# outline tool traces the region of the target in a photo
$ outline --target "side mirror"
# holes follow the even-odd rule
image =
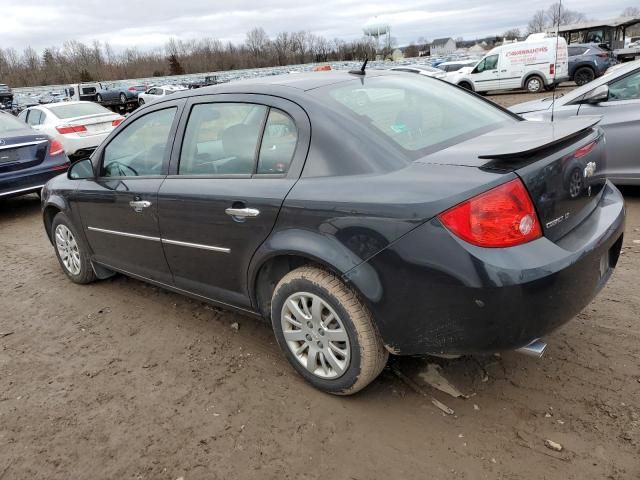
[[[67,177],[72,180],[86,179],[90,179],[94,178],[93,165],[90,158],[85,158],[80,160],[79,160],[71,165],[67,172]]]
[[[607,85],[601,85],[586,94],[583,99],[581,103],[592,104],[596,104],[607,101],[609,97],[609,89]]]

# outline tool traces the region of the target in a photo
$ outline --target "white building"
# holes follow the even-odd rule
[[[433,40],[431,44],[430,50],[431,56],[437,56],[448,55],[452,54],[456,51],[457,47],[455,40],[449,37],[450,38],[442,38]]]

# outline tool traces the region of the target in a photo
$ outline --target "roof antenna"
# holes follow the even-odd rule
[[[360,69],[361,70],[350,70],[348,73],[356,75],[366,75],[366,74],[365,70],[368,63],[368,58],[366,57],[364,62]]]
[[[559,37],[560,19],[562,12],[562,0],[559,0],[558,7],[558,12],[556,30],[556,43],[554,65],[553,86],[552,95],[551,118],[551,122],[555,122],[554,121],[555,95],[557,86],[556,81],[557,70],[558,64],[558,53]]]

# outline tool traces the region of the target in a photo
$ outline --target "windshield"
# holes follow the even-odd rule
[[[28,128],[26,124],[12,116],[4,113],[0,113],[0,134],[4,133]]]
[[[47,107],[55,115],[61,119],[100,114],[111,114],[112,112],[101,106],[95,103],[87,102],[88,103],[65,104]]]
[[[414,160],[433,152],[450,146],[499,127],[506,122],[515,121],[512,116],[489,103],[471,94],[439,81],[419,76],[409,78],[388,76],[366,79],[363,84],[361,80],[324,87],[313,92],[333,108],[338,109],[372,130],[383,139],[389,140],[410,159]]]

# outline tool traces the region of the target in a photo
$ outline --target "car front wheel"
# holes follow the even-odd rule
[[[92,282],[97,279],[89,257],[88,249],[65,214],[60,212],[54,218],[51,229],[56,255],[64,272],[74,283],[85,284]]]
[[[335,275],[320,268],[305,265],[289,273],[278,283],[273,294],[271,312],[272,325],[279,345],[295,370],[315,387],[328,393],[343,395],[353,394],[364,388],[378,376],[386,364],[388,353],[367,308],[359,299],[356,294]]]

